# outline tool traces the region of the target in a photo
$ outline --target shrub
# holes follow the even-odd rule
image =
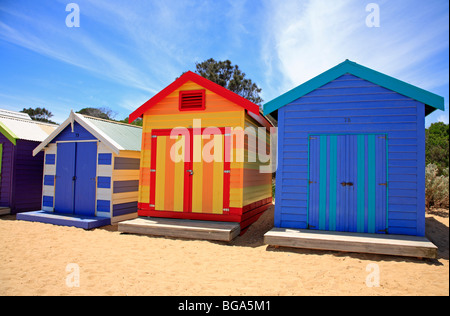
[[[449,208],[449,167],[442,170],[442,175],[438,176],[439,170],[438,166],[434,164],[427,164],[425,174],[426,189],[425,198],[427,210],[431,207],[444,208]]]

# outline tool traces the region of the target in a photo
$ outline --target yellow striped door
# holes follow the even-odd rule
[[[224,136],[220,134],[206,136],[198,135],[193,135],[193,168],[192,191],[192,213],[218,214],[223,214],[223,201],[224,179]]]
[[[156,154],[155,197],[155,210],[162,211],[168,211],[183,212],[184,205],[183,201],[184,197],[184,179],[185,175],[184,166],[184,160],[185,136],[178,136],[177,138],[173,139],[168,136],[158,136],[157,139]]]

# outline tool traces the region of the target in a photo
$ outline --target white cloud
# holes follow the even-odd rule
[[[449,124],[449,115],[447,110],[447,113],[445,113],[439,116],[437,120],[439,122],[444,122],[445,124]]]
[[[262,60],[267,66],[267,82],[276,83],[278,88],[273,97],[285,92],[314,77],[343,61],[349,59],[371,68],[426,89],[431,89],[448,84],[448,66],[433,72],[424,70],[422,65],[431,63],[437,54],[448,51],[448,13],[435,18],[436,10],[423,10],[429,6],[422,4],[423,8],[409,6],[403,2],[380,1],[381,28],[368,28],[364,22],[369,13],[365,11],[366,2],[346,0],[313,0],[307,1],[285,0],[281,6],[278,0],[269,0],[265,2],[268,11],[265,40],[262,44]]]

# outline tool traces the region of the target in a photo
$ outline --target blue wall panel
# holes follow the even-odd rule
[[[344,75],[301,98],[279,109],[278,114],[278,162],[275,213],[275,227],[307,228],[308,208],[304,203],[308,198],[308,171],[304,169],[308,164],[308,138],[310,134],[386,134],[389,146],[386,151],[388,172],[388,196],[387,201],[389,212],[389,219],[381,219],[377,226],[384,220],[388,223],[389,233],[398,234],[424,235],[424,213],[425,209],[424,200],[425,186],[424,182],[425,152],[424,120],[425,110],[424,104],[359,78],[352,75]],[[358,157],[349,157],[356,165]],[[375,207],[384,201],[377,201]],[[363,225],[368,229],[367,220]]]
[[[110,153],[99,153],[98,156],[98,164],[101,165],[111,165],[112,163],[112,154]]]
[[[96,138],[79,124],[80,123],[74,122],[73,127],[73,132],[70,124],[62,131],[52,140],[52,144],[58,141],[70,141],[91,140],[96,140]]]

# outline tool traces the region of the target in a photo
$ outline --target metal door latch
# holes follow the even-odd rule
[[[191,176],[194,174],[193,170],[187,170],[187,172],[189,172]]]

